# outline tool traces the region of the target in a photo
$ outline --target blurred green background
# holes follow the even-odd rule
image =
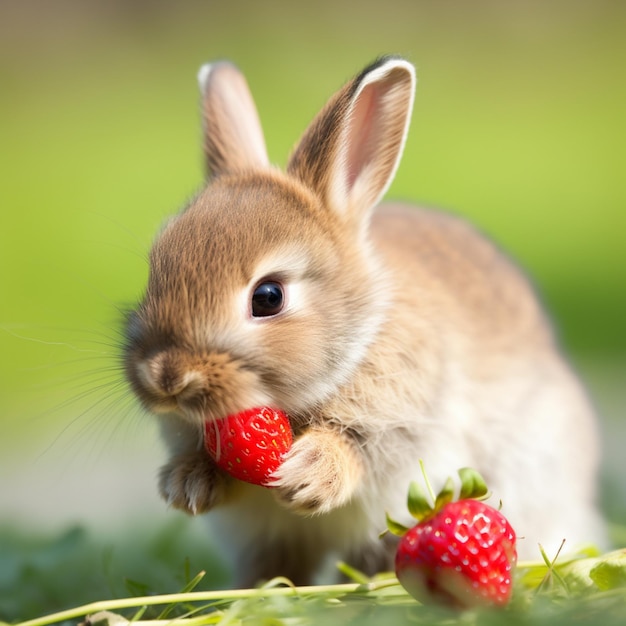
[[[603,468],[604,506],[613,521],[626,521],[626,492],[623,451],[626,440],[626,3],[609,0],[559,0],[548,2],[364,0],[360,2],[196,1],[0,1],[0,511],[3,534],[26,555],[27,533],[58,532],[77,522],[99,535],[176,523],[174,534],[203,532],[160,504],[153,479],[163,456],[153,423],[137,409],[123,384],[117,358],[121,315],[118,309],[139,297],[147,274],[146,252],[162,220],[183,204],[202,182],[196,70],[204,61],[230,57],[245,71],[259,108],[272,161],[283,165],[291,146],[331,93],[379,54],[398,53],[417,64],[418,88],[412,127],[401,168],[388,195],[452,209],[473,221],[529,270],[555,320],[565,348],[585,378],[602,415],[606,448]],[[12,580],[0,569],[0,587]]]

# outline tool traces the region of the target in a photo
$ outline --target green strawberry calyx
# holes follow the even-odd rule
[[[455,485],[452,478],[448,478],[439,493],[435,494],[426,473],[422,459],[420,465],[427,492],[415,481],[410,482],[407,501],[409,513],[420,523],[433,517],[444,507],[455,499]],[[478,471],[468,467],[457,470],[460,480],[460,490],[457,500],[463,500],[472,499],[482,501],[490,497],[491,493],[488,489],[485,481]],[[410,529],[396,521],[386,512],[387,530],[396,536],[402,536]]]

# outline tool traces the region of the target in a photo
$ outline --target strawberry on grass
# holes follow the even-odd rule
[[[419,522],[410,530],[387,517],[389,530],[402,537],[396,551],[395,568],[398,579],[408,592],[423,603],[440,603],[461,608],[507,604],[512,594],[512,576],[517,560],[515,532],[501,512],[482,501],[490,494],[481,476],[473,470],[465,468],[459,470],[461,485],[459,500],[453,502],[454,486],[450,478],[436,497],[425,477],[434,506],[430,503],[416,482],[411,483],[408,502],[410,512]]]
[[[256,407],[234,414],[218,420],[206,421],[204,443],[207,451],[219,467],[237,479],[257,485],[265,485],[273,473],[280,466],[283,457],[291,447],[293,440],[293,435],[288,417],[280,410],[267,407]]]

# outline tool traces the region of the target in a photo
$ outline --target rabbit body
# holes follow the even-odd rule
[[[580,541],[603,541],[602,525],[594,504],[598,450],[595,418],[584,390],[558,351],[550,326],[527,279],[496,247],[464,221],[447,214],[400,204],[377,204],[395,172],[408,127],[414,87],[413,67],[402,59],[385,58],[367,68],[333,97],[302,138],[283,173],[269,166],[256,113],[243,77],[226,62],[201,70],[206,151],[211,181],[187,208],[166,225],[153,247],[146,296],[128,320],[126,366],[129,382],[146,407],[158,414],[171,457],[160,473],[160,491],[168,503],[193,514],[208,511],[220,546],[233,562],[238,586],[283,574],[299,584],[310,583],[328,558],[338,557],[369,573],[392,567],[393,540],[379,538],[387,512],[407,524],[406,497],[409,482],[419,477],[422,458],[435,488],[462,466],[480,470],[519,536],[520,556],[537,556],[537,541],[551,550],[565,537],[572,548]],[[289,414],[296,440],[268,489],[239,482],[218,470],[203,449],[203,423],[260,404],[278,406]],[[285,300],[275,313],[255,315],[254,302],[257,286],[269,284]]]

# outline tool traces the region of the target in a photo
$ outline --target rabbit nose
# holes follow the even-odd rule
[[[186,366],[182,357],[175,352],[169,351],[163,351],[143,361],[138,364],[137,372],[140,380],[150,392],[162,398],[189,400],[197,396],[204,388],[206,382],[205,377],[201,372],[191,367]]]

